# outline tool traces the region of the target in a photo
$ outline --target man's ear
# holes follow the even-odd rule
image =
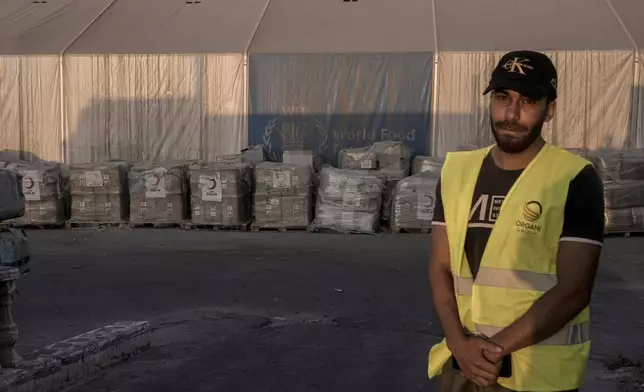
[[[551,101],[547,103],[546,114],[545,118],[545,122],[549,122],[554,116],[556,109],[556,101]]]

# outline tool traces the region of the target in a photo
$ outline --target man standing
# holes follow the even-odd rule
[[[575,391],[582,385],[590,348],[589,304],[603,241],[604,227],[604,207],[602,183],[589,161],[545,142],[541,135],[542,125],[553,118],[557,93],[557,72],[549,57],[529,50],[506,53],[495,68],[485,94],[490,93],[490,124],[497,144],[478,150],[448,154],[436,192],[437,198],[432,234],[432,251],[429,274],[434,304],[446,338],[430,350],[428,376],[441,375],[441,392],[498,391]]]

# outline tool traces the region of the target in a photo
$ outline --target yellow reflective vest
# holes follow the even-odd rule
[[[465,255],[464,246],[474,190],[482,162],[492,147],[471,151],[448,154],[441,173],[441,190],[455,290],[461,323],[470,332],[491,337],[525,314],[535,301],[557,283],[556,261],[569,183],[590,162],[578,156],[547,143],[522,173],[506,196],[482,257],[479,272],[474,280]],[[499,385],[516,391],[561,391],[579,388],[582,384],[590,348],[589,325],[589,311],[587,307],[557,333],[542,342],[512,353],[512,377],[498,379]],[[429,352],[428,374],[430,378],[440,374],[443,366],[452,357],[444,339]]]

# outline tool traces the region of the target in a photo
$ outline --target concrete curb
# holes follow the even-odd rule
[[[0,392],[29,392],[33,391],[46,392],[52,392],[61,389],[65,383],[86,377],[99,367],[110,365],[125,359],[151,346],[151,332],[149,323],[145,321],[121,322],[100,328],[54,344],[26,355],[21,366],[17,368],[0,369]]]

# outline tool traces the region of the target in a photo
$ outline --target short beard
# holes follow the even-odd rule
[[[532,128],[528,128],[517,123],[510,123],[506,121],[494,121],[490,117],[490,125],[498,148],[505,153],[510,154],[517,154],[523,152],[533,144],[541,135],[542,128],[545,121],[546,114],[545,111],[542,117]],[[515,138],[509,138],[499,135],[498,129],[516,130],[524,133],[521,137]]]

